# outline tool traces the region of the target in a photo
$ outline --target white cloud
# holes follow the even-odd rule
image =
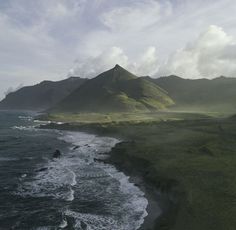
[[[90,78],[95,76],[113,67],[117,64],[125,68],[138,75],[151,75],[155,73],[158,69],[158,65],[156,51],[156,47],[148,47],[146,51],[135,60],[130,59],[124,52],[120,47],[111,47],[111,48],[103,52],[96,56],[83,59],[78,59],[75,63],[73,68],[69,71],[69,75],[73,75],[77,76]]]
[[[11,93],[16,91],[24,86],[25,85],[21,84],[15,87],[12,87],[12,86],[7,89],[4,93],[5,97],[6,96]]]
[[[102,13],[101,19],[102,23],[112,30],[115,31],[122,31],[126,30],[137,31],[144,29],[147,27],[152,25],[159,21],[161,14],[161,7],[158,1],[148,0],[146,1],[141,1],[143,2],[138,1],[130,6],[124,6],[118,7],[107,12],[103,14]]]
[[[151,46],[153,47],[148,47],[148,48],[144,54],[140,58],[140,59],[136,65],[136,68],[133,70],[139,75],[154,75],[158,70],[159,66],[157,54],[156,49],[156,47]]]
[[[8,2],[2,8],[0,3],[0,61],[1,65],[0,74],[0,78],[2,83],[0,87],[0,98],[2,98],[5,90],[11,87],[16,87],[21,84],[27,85],[36,83],[45,79],[55,80],[60,79],[66,75],[71,64],[76,56],[75,54],[71,55],[71,45],[65,45],[65,36],[59,35],[63,33],[67,34],[65,26],[75,19],[74,17],[76,13],[74,13],[77,9],[75,6],[71,11],[68,4],[64,4],[64,1],[36,1],[34,2],[21,0],[17,1],[12,0]],[[60,27],[63,23],[63,29]]]
[[[73,75],[83,77],[87,77],[89,78],[94,77],[98,74],[105,71],[106,70],[113,67],[116,63],[122,66],[127,67],[128,62],[128,58],[124,53],[122,49],[118,47],[111,47],[111,48],[101,53],[97,56],[87,58],[83,60],[76,60],[76,61],[73,68],[69,71],[69,75]]]
[[[187,44],[186,47],[176,52],[170,57],[168,61],[161,69],[159,74],[175,74],[187,78],[212,78],[217,77],[223,75],[225,76],[236,77],[236,55],[234,51],[236,51],[236,40],[234,37],[230,36],[224,32],[222,28],[212,25],[203,33],[192,43]]]
[[[140,75],[154,74],[169,56],[168,71],[174,70],[186,76],[191,72],[193,77],[217,74],[224,71],[225,76],[234,74],[235,45],[228,33],[236,38],[236,7],[235,0],[200,0],[196,1],[188,0],[89,0],[9,0],[0,2],[0,61],[1,65],[0,74],[0,99],[5,90],[11,86],[15,87],[21,83],[25,85],[36,83],[45,79],[58,80],[65,76],[76,58],[78,59],[76,66],[81,65],[80,70],[82,75],[91,75],[105,70],[101,68],[109,68],[119,61],[130,70]],[[211,24],[221,26],[225,31],[211,31],[212,40],[208,32],[207,38],[200,38],[195,43],[186,46],[187,41],[192,41]],[[211,60],[211,69],[208,61],[206,65],[206,59]],[[94,70],[85,71],[86,66]],[[108,56],[111,60],[105,60],[104,56]],[[99,63],[95,68],[91,63]],[[115,56],[110,58],[109,51]],[[115,52],[112,47],[119,47]],[[185,48],[176,52],[181,46]],[[210,41],[211,45],[203,46]],[[157,47],[148,49],[146,47]],[[158,59],[156,53],[158,49]],[[173,52],[176,54],[170,56]]]

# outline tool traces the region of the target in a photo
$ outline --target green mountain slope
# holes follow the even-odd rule
[[[169,76],[167,77],[163,77],[156,79],[145,77],[145,79],[155,83],[167,91],[172,99],[175,101],[175,108],[187,110],[202,110],[216,112],[236,112],[236,79],[232,78],[220,77],[212,80],[204,79],[199,79],[195,80],[185,79],[175,76]]]
[[[60,112],[114,112],[137,111],[152,111],[166,108],[168,106],[173,104],[173,102],[166,92],[156,85],[144,79],[136,77],[136,76],[124,69],[117,64],[114,68],[107,71],[88,81],[76,90],[49,111]]]
[[[36,85],[24,87],[20,89],[15,92],[9,93],[0,103],[0,109],[21,110],[44,110],[49,108],[57,103],[67,96],[87,80],[77,77],[71,77],[61,81],[54,82],[50,81],[44,81]]]

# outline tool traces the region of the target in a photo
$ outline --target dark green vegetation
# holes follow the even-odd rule
[[[148,124],[131,126],[115,127],[118,133],[135,142],[120,144],[114,151],[113,158],[121,164],[136,158],[140,159],[138,160],[137,169],[142,171],[146,178],[158,187],[164,192],[170,193],[174,197],[173,201],[177,208],[171,210],[173,215],[168,215],[159,222],[157,229],[171,229],[180,230],[184,229],[199,230],[232,230],[236,228],[236,176],[236,127],[235,120],[215,120],[208,119],[202,120],[162,122],[158,124]],[[145,164],[145,168],[141,167]]]
[[[133,124],[142,122],[147,121],[147,122],[156,121],[178,120],[199,119],[206,118],[214,116],[220,116],[219,114],[211,113],[206,114],[206,113],[202,114],[190,113],[168,112],[163,112],[159,112],[133,113],[56,113],[40,115],[41,120],[60,122],[69,122],[78,124],[102,124],[100,125],[109,124],[116,124],[121,122],[125,122]]]
[[[142,78],[139,78],[129,72],[118,65],[117,65],[112,69],[107,71],[88,81],[50,110],[54,112],[114,112],[137,111],[154,111],[162,109],[173,104],[173,102],[164,90],[163,90],[155,84]]]
[[[197,111],[236,112],[236,79],[232,78],[220,77],[212,80],[204,79],[199,79],[195,80],[185,79],[175,76],[171,76],[167,77],[163,77],[155,79],[145,78],[155,83],[162,88],[166,90],[175,103],[173,107],[175,109],[186,111]]]
[[[51,113],[65,112],[76,113],[93,113],[142,112],[158,111],[163,110],[200,112],[236,113],[236,79],[232,78],[220,77],[212,80],[204,79],[191,80],[173,76],[163,77],[155,79],[148,77],[141,77],[139,78],[118,65],[112,69],[107,71],[90,80],[73,77],[62,81],[56,82],[45,81],[35,86],[24,87],[17,91],[9,94],[0,104],[0,109],[42,110],[47,110]]]
[[[61,81],[56,82],[48,81],[44,81],[36,85],[32,86],[24,87],[14,92],[8,94],[5,99],[0,102],[0,109],[27,110],[42,110],[47,109],[54,105],[70,94],[74,90],[80,86],[80,85],[86,81],[86,79],[75,77],[71,77]]]
[[[167,194],[171,205],[161,218],[157,221],[155,229],[188,230],[236,230],[236,224],[236,153],[236,121],[235,117],[227,118],[204,118],[196,115],[194,119],[173,121],[147,121],[136,123],[129,121],[117,123],[113,122],[109,123],[100,123],[87,125],[75,123],[71,125],[55,126],[57,128],[91,131],[104,135],[110,135],[121,137],[127,141],[118,144],[112,151],[111,158],[111,162],[131,173],[135,170],[142,175],[145,181],[158,188],[165,194]]]

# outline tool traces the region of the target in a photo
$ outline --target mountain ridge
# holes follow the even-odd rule
[[[59,81],[52,81],[46,80],[39,83],[35,85],[23,87],[14,92],[9,93],[0,103],[0,109],[15,110],[34,110],[38,111],[47,109],[57,103],[72,92],[76,88],[83,84],[87,79],[72,76],[66,79]]]
[[[223,111],[232,112],[236,112],[236,79],[228,77],[222,76],[212,79],[185,79],[175,75],[166,76],[157,78],[152,78],[148,76],[138,77],[120,66],[115,64],[115,67],[102,73],[91,79],[85,79],[73,76],[63,80],[54,82],[46,80],[32,86],[27,86],[8,94],[0,103],[0,109],[21,110],[51,111],[68,112],[109,112],[150,111],[156,111],[167,108],[188,111],[202,111],[219,112]]]
[[[157,110],[165,108],[168,106],[173,104],[173,102],[166,93],[157,86],[149,81],[139,78],[125,69],[118,65],[115,66],[115,67],[100,74],[96,77],[86,82],[57,105],[50,110],[55,112],[59,111],[76,112],[114,112],[137,111],[144,111]]]
[[[230,112],[236,112],[236,79],[231,77],[226,77],[222,76],[212,79],[205,79],[207,78],[199,79],[186,79],[173,75],[157,78],[144,77],[148,80],[156,84],[167,91],[171,97],[175,102],[174,108],[186,110],[199,110],[217,112],[225,111]]]

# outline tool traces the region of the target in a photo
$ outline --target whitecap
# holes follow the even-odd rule
[[[2,162],[9,161],[15,161],[20,159],[13,157],[0,157],[0,161],[4,161]]]
[[[65,213],[66,216],[73,217],[75,221],[75,226],[73,226],[77,229],[82,229],[82,224],[83,222],[86,226],[88,230],[120,230],[124,229],[120,223],[112,217],[104,215],[98,215],[85,213],[81,213],[69,210],[68,209]]]
[[[78,166],[77,162],[65,156],[58,159],[53,160],[48,160],[48,163],[45,165],[41,165],[38,170],[35,170],[36,172],[35,176],[32,179],[32,181],[28,181],[28,180],[23,183],[19,185],[17,194],[25,197],[29,196],[38,197],[52,197],[56,199],[60,199],[68,201],[74,201],[74,190],[71,188],[77,184],[76,178],[76,174],[74,172],[70,167],[74,164],[74,165]],[[39,170],[42,168],[47,168],[47,170]]]
[[[74,199],[74,191],[71,187],[66,198],[64,199],[67,201],[73,201]]]
[[[114,138],[106,137],[98,137],[95,135],[82,133],[68,132],[67,131],[67,135],[62,136],[61,139],[71,143],[76,146],[81,146],[74,151],[77,151],[82,161],[83,159],[83,153],[86,153],[84,160],[85,159],[91,163],[92,158],[93,167],[92,171],[88,171],[88,169],[84,172],[80,173],[77,177],[89,180],[90,183],[97,178],[100,179],[106,177],[111,177],[119,182],[119,188],[120,192],[123,196],[127,197],[126,203],[120,205],[121,212],[128,216],[123,219],[121,223],[119,223],[121,227],[115,228],[114,226],[110,229],[132,229],[137,230],[142,224],[147,214],[146,210],[148,203],[144,193],[136,186],[132,183],[129,182],[129,178],[123,173],[118,171],[114,166],[100,162],[94,162],[93,158],[102,159],[108,156],[101,153],[108,153],[114,145],[120,141]],[[139,219],[131,222],[132,216],[139,216]],[[97,197],[101,196],[102,197],[104,193],[98,194],[99,190],[95,190]],[[94,226],[89,228],[94,229],[101,229],[99,228],[93,228],[99,223],[95,223]],[[77,217],[81,217],[82,214],[77,214]],[[97,166],[101,170],[95,170]],[[109,225],[107,225],[105,229],[109,229]],[[84,192],[88,194],[86,188]],[[118,226],[118,223],[115,224]],[[75,213],[72,215],[76,215]]]
[[[67,210],[64,214],[75,219],[76,224],[75,229],[81,229],[81,223],[85,223],[88,229],[121,230],[125,229],[134,230],[138,229],[144,221],[144,218],[147,214],[146,210],[148,202],[141,190],[133,184],[129,182],[129,178],[124,173],[117,171],[117,169],[111,165],[100,162],[95,162],[94,158],[98,159],[102,157],[101,153],[109,152],[114,145],[120,141],[116,139],[107,137],[100,137],[90,134],[71,132],[60,132],[60,139],[70,143],[74,146],[79,146],[79,148],[72,150],[68,148],[68,152],[65,152],[61,158],[53,160],[49,160],[46,164],[40,166],[40,168],[45,167],[49,170],[37,172],[32,181],[24,181],[19,185],[18,192],[21,196],[46,197],[51,197],[55,199],[61,199],[73,203],[75,199],[98,201],[103,201],[107,202],[106,206],[110,211],[110,215],[99,215],[92,213],[82,213],[77,210]],[[112,201],[116,202],[113,205]]]
[[[28,175],[26,174],[22,174],[21,177],[24,178]]]
[[[51,123],[51,121],[46,121],[34,119],[33,121],[34,123],[47,124]]]
[[[68,225],[68,224],[66,219],[63,219],[59,226],[59,228],[64,229],[62,228],[66,228]]]
[[[75,171],[73,171],[69,169],[68,170],[71,174],[72,175],[71,180],[71,184],[70,182],[71,186],[75,186],[77,183],[76,178],[76,174],[73,172]]]
[[[42,227],[37,227],[32,230],[51,230],[52,228],[48,226],[40,226]]]
[[[33,117],[29,116],[18,116],[19,119],[26,121],[32,121]]]
[[[35,129],[36,131],[35,126],[14,126],[10,128],[13,128],[11,129],[22,130],[31,131],[35,131]]]

